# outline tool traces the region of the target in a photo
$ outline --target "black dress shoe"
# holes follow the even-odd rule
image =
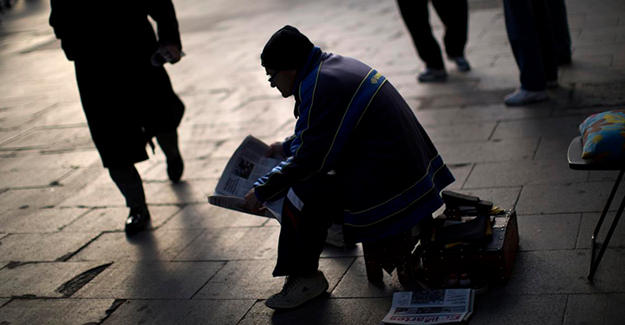
[[[184,167],[184,163],[181,156],[176,157],[178,158],[168,159],[167,160],[167,171],[169,179],[173,182],[176,183],[180,180],[183,173]]]
[[[143,205],[143,206],[131,208],[130,213],[126,220],[125,227],[125,232],[128,234],[133,234],[138,232],[144,229],[149,225],[150,221],[150,214],[148,210],[147,205]]]

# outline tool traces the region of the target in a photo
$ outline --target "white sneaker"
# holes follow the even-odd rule
[[[425,70],[419,74],[417,78],[419,82],[430,82],[445,81],[447,78],[447,74],[445,70],[446,69],[439,69],[425,68]]]
[[[541,102],[549,100],[549,97],[546,91],[530,91],[522,89],[517,89],[516,91],[508,95],[504,99],[504,101],[507,106],[520,106],[535,103]]]
[[[273,295],[264,302],[266,306],[273,309],[289,309],[297,307],[314,298],[324,293],[328,289],[329,285],[322,271],[317,271],[316,275],[310,278],[306,278],[301,276],[288,276],[281,292]]]

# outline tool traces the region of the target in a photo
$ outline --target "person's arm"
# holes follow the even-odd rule
[[[149,5],[149,9],[148,14],[157,22],[157,28],[159,48],[164,54],[170,58],[170,62],[174,63],[179,61],[181,57],[182,46],[181,41],[178,22],[176,16],[174,7],[171,0],[151,0],[147,2]]]
[[[298,182],[327,173],[331,169],[338,154],[342,150],[343,142],[337,136],[341,127],[344,113],[347,105],[335,99],[344,97],[342,90],[337,87],[328,87],[333,93],[319,92],[319,85],[313,102],[314,82],[306,88],[302,87],[302,101],[300,105],[300,115],[296,124],[295,135],[291,142],[289,150],[293,155],[273,169],[270,173],[260,178],[255,184],[255,194],[259,201],[273,201],[285,195],[289,188]]]

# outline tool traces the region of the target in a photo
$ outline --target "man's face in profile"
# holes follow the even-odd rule
[[[295,81],[295,78],[297,74],[296,70],[276,70],[268,68],[265,68],[268,79],[272,88],[276,86],[284,98],[290,97],[293,93],[293,89]]]

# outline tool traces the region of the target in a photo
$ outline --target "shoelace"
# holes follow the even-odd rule
[[[298,277],[288,277],[284,286],[281,292],[280,291],[280,295],[285,296],[287,295],[289,291],[293,289],[300,281],[300,278]]]

